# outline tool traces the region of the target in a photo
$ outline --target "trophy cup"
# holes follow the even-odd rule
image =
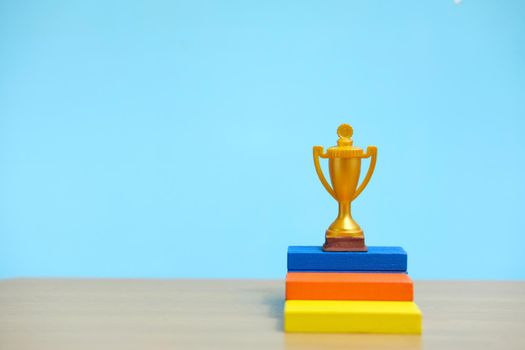
[[[313,146],[314,162],[317,174],[323,186],[328,192],[339,204],[339,211],[337,217],[327,230],[325,236],[324,251],[358,251],[365,252],[369,249],[365,244],[363,231],[351,215],[351,204],[361,193],[367,185],[374,171],[377,155],[377,147],[369,146],[365,152],[360,148],[353,146],[352,136],[354,131],[349,124],[341,124],[337,130],[338,137],[337,146],[331,147],[323,154],[323,146]],[[332,187],[327,181],[320,166],[319,157],[329,159],[329,171]],[[371,157],[367,173],[361,184],[358,186],[361,168],[361,159]]]

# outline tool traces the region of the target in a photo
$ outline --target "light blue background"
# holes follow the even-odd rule
[[[365,230],[368,245],[401,245],[409,252],[409,271],[414,278],[525,279],[524,239],[525,99],[525,1],[465,1],[457,6],[453,1],[106,1],[10,1],[0,3],[0,276],[197,277],[282,278],[286,271],[287,245],[319,245],[338,209],[315,175],[311,152],[312,145],[332,146],[336,141],[335,128],[344,121],[354,125],[356,146],[378,145],[378,167],[367,189],[354,204],[354,216]]]

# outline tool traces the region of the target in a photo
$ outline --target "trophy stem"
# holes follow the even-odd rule
[[[344,219],[348,217],[352,218],[351,217],[351,203],[349,202],[338,202],[339,206],[338,219]]]
[[[364,241],[363,231],[357,223],[353,219],[351,215],[351,201],[339,201],[339,211],[336,219],[329,228],[326,233],[325,243],[323,246],[323,251],[368,251]]]

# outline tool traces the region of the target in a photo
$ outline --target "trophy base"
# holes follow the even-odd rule
[[[329,238],[327,237],[323,246],[323,251],[332,252],[367,252],[368,248],[365,244],[363,237],[351,237]]]

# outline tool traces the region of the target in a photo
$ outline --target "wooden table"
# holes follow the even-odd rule
[[[285,334],[282,330],[282,312],[285,281],[265,280],[93,280],[71,279],[16,279],[0,281],[0,350],[47,349],[150,349],[337,349],[475,349],[525,349],[525,282],[442,282],[424,281],[416,282],[416,301],[424,313],[424,332],[422,336],[347,334]]]

